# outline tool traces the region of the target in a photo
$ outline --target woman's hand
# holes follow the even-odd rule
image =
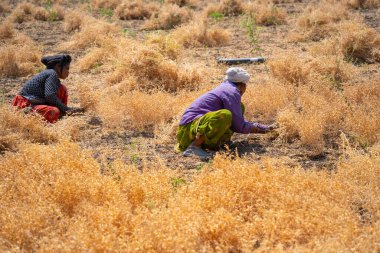
[[[268,131],[272,131],[278,128],[279,127],[277,123],[273,123],[267,126]]]

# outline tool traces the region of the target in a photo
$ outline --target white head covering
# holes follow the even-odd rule
[[[230,67],[226,72],[225,80],[236,83],[243,83],[247,84],[249,82],[250,76],[247,71],[242,68],[238,67]]]

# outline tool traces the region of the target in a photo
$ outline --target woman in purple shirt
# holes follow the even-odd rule
[[[226,142],[230,140],[234,132],[247,134],[250,133],[265,133],[275,129],[275,124],[267,125],[246,121],[243,116],[244,111],[244,107],[240,100],[245,91],[250,78],[249,74],[244,69],[237,67],[227,69],[225,81],[214,89],[204,94],[194,101],[184,113],[181,119],[177,136],[177,150],[182,151],[184,156],[196,155],[202,158],[209,158],[211,155],[202,148],[216,150]]]

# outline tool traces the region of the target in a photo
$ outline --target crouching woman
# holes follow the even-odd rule
[[[246,134],[251,133],[265,133],[273,130],[276,126],[275,124],[267,125],[246,121],[243,116],[244,111],[244,107],[241,101],[241,96],[245,93],[247,84],[250,78],[249,74],[243,68],[234,67],[227,69],[225,81],[215,88],[196,99],[184,113],[181,119],[177,136],[177,142],[176,149],[183,152],[184,156],[194,155],[203,158],[209,158],[211,155],[203,149],[216,150],[231,139],[234,132]]]
[[[66,79],[69,74],[71,59],[70,55],[64,54],[62,55],[46,56],[41,59],[41,61],[46,67],[46,69],[33,77],[26,83],[19,93],[12,101],[12,105],[17,107],[26,111],[33,111],[43,116],[45,120],[51,123],[55,123],[60,117],[66,114],[71,114],[77,112],[83,112],[83,108],[67,107],[68,95],[66,87],[61,83],[60,79]]]

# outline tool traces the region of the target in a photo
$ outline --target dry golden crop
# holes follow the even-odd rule
[[[323,1],[316,4],[312,4],[306,8],[302,14],[298,17],[297,24],[297,33],[292,33],[290,36],[292,40],[300,41],[309,40],[318,41],[325,38],[330,36],[337,32],[338,29],[336,28],[335,24],[340,22],[344,20],[348,20],[352,15],[342,3],[336,2],[329,4],[325,1]],[[326,6],[330,6],[327,9]]]
[[[149,3],[138,1],[131,1],[133,2],[124,3],[118,6],[115,11],[115,15],[120,19],[124,20],[141,19],[146,19],[151,17],[153,13],[155,13],[159,8],[157,4],[153,3]]]
[[[6,22],[0,25],[0,31],[3,32],[0,39],[0,77],[10,77],[25,76],[34,73],[37,68],[41,66],[40,59],[41,54],[40,50],[33,41],[27,36],[21,33],[16,33],[12,27],[12,25]]]
[[[0,221],[0,252],[375,252],[379,251],[380,243],[380,116],[379,33],[376,29],[378,0],[356,1],[351,0],[308,2],[293,0],[222,1],[178,0],[134,0],[54,1],[36,0],[23,2],[0,0]],[[184,111],[195,99],[223,82],[227,66],[217,63],[218,58],[250,57],[263,56],[267,61],[263,64],[240,65],[252,75],[242,100],[245,106],[244,119],[262,123],[276,123],[280,126],[275,132],[260,136],[255,134],[233,136],[237,149],[217,153],[208,163],[174,152],[179,121]],[[37,115],[13,108],[9,104],[25,82],[42,69],[41,54],[69,53],[72,57],[69,77],[62,81],[69,90],[69,106],[83,106],[86,112],[62,117],[56,124],[48,124]],[[51,22],[53,9],[64,18],[64,22]],[[239,15],[250,15],[253,21],[243,23],[245,17]]]
[[[0,177],[13,180],[2,181],[1,218],[2,249],[18,249],[44,251],[71,250],[82,251],[89,250],[100,251],[112,249],[147,252],[168,251],[226,251],[233,250],[249,252],[258,249],[265,251],[274,249],[278,251],[301,250],[320,250],[327,246],[339,251],[353,249],[364,252],[376,250],[379,236],[379,209],[380,201],[377,195],[379,178],[379,152],[375,149],[371,155],[360,154],[349,149],[345,151],[346,158],[340,161],[336,173],[309,171],[284,166],[277,159],[264,159],[261,164],[238,158],[234,160],[220,155],[189,183],[177,173],[164,167],[146,168],[142,174],[134,167],[115,162],[102,169],[87,151],[70,142],[62,142],[56,146],[24,145],[18,154],[6,154],[0,166]],[[59,160],[55,159],[56,154],[66,154]]]
[[[250,16],[254,17],[255,21],[256,24],[261,25],[280,25],[285,23],[286,21],[286,13],[283,9],[276,6],[272,3],[259,3],[254,2],[254,3],[247,4],[245,7],[245,13],[249,15]]]
[[[176,27],[187,22],[191,19],[192,13],[190,10],[185,7],[180,7],[174,4],[166,4],[159,9],[159,11],[151,15],[150,19],[145,22],[144,28],[152,30],[163,29],[171,29]]]

